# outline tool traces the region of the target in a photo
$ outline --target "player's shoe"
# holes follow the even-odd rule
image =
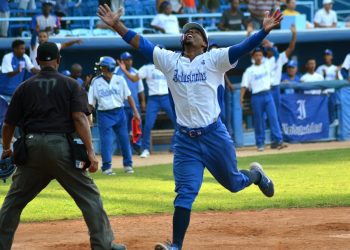
[[[144,149],[141,154],[140,157],[142,158],[146,158],[150,156],[150,153],[148,149]]]
[[[102,172],[102,173],[109,176],[113,176],[117,174],[113,172],[111,168],[103,171]]]
[[[288,144],[287,144],[283,142],[282,142],[277,145],[277,149],[280,150],[284,148],[288,147]]]
[[[112,243],[112,248],[110,249],[115,250],[127,250],[126,246],[122,244]]]
[[[257,150],[260,152],[264,151],[264,146],[261,146],[257,147]]]
[[[155,246],[154,250],[179,250],[179,247],[178,247],[170,242],[165,242],[167,243],[157,243]]]
[[[131,166],[128,166],[124,167],[124,172],[128,174],[133,174],[134,172],[133,168]]]
[[[258,185],[259,188],[264,195],[268,197],[272,197],[274,194],[274,185],[272,181],[264,172],[262,167],[259,163],[255,162],[254,162],[250,164],[250,170],[253,171],[259,172],[261,176],[261,178],[259,182],[254,184]]]

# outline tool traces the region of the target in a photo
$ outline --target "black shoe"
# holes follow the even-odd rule
[[[270,148],[273,149],[277,149],[278,145],[278,143],[271,143]]]
[[[260,173],[261,177],[260,181],[257,183],[253,183],[259,186],[259,188],[264,195],[268,197],[272,197],[274,194],[274,185],[273,183],[264,172],[262,167],[259,163],[255,162],[254,162],[250,164],[250,170],[252,171],[256,171]]]
[[[277,149],[280,150],[284,148],[288,147],[288,144],[287,144],[283,142],[282,142],[277,145]]]
[[[122,244],[112,243],[112,247],[111,250],[127,250],[126,246]]]

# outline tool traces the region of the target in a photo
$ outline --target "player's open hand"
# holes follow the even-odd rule
[[[124,11],[124,9],[123,8],[119,8],[116,12],[113,12],[107,4],[103,4],[105,5],[100,5],[98,11],[97,15],[101,18],[101,20],[107,24],[108,26],[112,27],[112,26],[120,21],[120,17],[123,15]]]
[[[271,15],[269,11],[267,11],[265,12],[265,16],[263,22],[263,27],[266,32],[270,32],[271,30],[279,25],[283,18],[283,14],[281,13],[279,9],[276,9]]]
[[[119,60],[117,60],[117,62],[121,70],[124,72],[126,71],[126,66],[124,62],[125,61]]]

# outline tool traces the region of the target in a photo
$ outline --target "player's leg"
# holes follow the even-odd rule
[[[74,200],[77,205],[82,212],[85,221],[89,230],[91,249],[111,249],[114,236],[108,218],[104,209],[98,189],[91,178],[87,174],[85,171],[75,168],[72,159],[70,151],[70,146],[66,138],[63,137],[59,138],[55,138],[55,146],[52,147],[51,152],[51,159],[50,172],[52,175],[69,194]],[[49,140],[47,144],[51,144]]]
[[[337,108],[336,93],[330,93],[329,98],[328,104],[329,114],[329,121],[331,125],[337,118]]]
[[[114,135],[112,127],[116,122],[115,114],[114,111],[98,111],[97,114],[97,120],[99,132],[100,140],[100,146],[102,162],[102,166],[101,168],[102,172],[108,175],[115,175],[112,171],[112,163],[113,145]]]
[[[273,136],[274,140],[273,144],[274,143],[276,143],[278,145],[282,145],[283,143],[283,141],[281,129],[277,115],[276,107],[271,94],[269,94],[265,96],[266,110],[267,117],[269,121],[271,132]]]
[[[264,108],[265,104],[264,101],[264,97],[263,93],[262,95],[256,94],[258,95],[252,95],[251,99],[251,103],[253,112],[254,125],[256,144],[258,150],[262,150],[264,149],[265,137],[265,129],[264,122],[265,124],[264,115]]]
[[[132,153],[129,139],[129,135],[127,129],[127,119],[124,112],[123,113],[123,109],[121,109],[117,116],[118,117],[118,121],[117,123],[113,128],[117,136],[120,143],[123,159],[123,164],[125,172],[129,173],[133,173],[132,164],[133,164],[132,159]]]
[[[150,153],[150,147],[151,131],[153,127],[159,110],[160,110],[159,99],[157,96],[149,96],[147,104],[146,112],[145,125],[143,129],[142,144],[142,148],[143,152],[141,153],[141,157],[144,158],[148,157]]]
[[[37,138],[27,139],[28,160],[26,164],[18,167],[12,178],[12,184],[4,200],[0,213],[0,249],[5,250],[10,250],[15,232],[19,224],[21,212],[28,203],[37,196],[41,190],[45,188],[52,179],[45,170],[40,169],[38,165],[38,159],[42,159],[45,155],[42,151]]]
[[[174,249],[181,249],[183,242],[190,220],[190,215],[193,203],[200,189],[202,183],[204,170],[204,166],[201,160],[201,151],[196,139],[190,138],[186,135],[181,134],[177,132],[175,138],[176,142],[174,150],[174,159],[173,170],[175,181],[175,190],[177,194],[174,203],[175,210],[173,217],[173,245]],[[154,248],[160,250],[167,249],[163,244],[159,244]]]

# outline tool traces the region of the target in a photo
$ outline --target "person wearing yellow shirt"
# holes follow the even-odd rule
[[[296,1],[294,0],[286,0],[286,8],[283,12],[283,15],[286,16],[291,16],[300,15],[300,13],[294,9],[296,9]]]

